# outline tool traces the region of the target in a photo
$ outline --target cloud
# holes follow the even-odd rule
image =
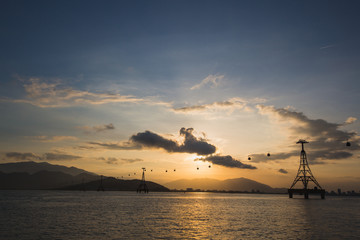
[[[348,117],[344,123],[345,124],[350,124],[354,123],[357,119],[358,118],[352,117]]]
[[[308,162],[317,163],[321,163],[322,161],[333,160],[338,160],[348,158],[354,155],[350,151],[360,150],[359,138],[355,132],[349,132],[339,129],[345,124],[331,123],[322,119],[309,119],[305,114],[291,110],[287,108],[277,108],[270,106],[258,105],[259,113],[266,114],[271,117],[280,121],[286,122],[290,125],[289,129],[294,136],[305,137],[310,143],[305,147],[309,150],[308,156],[312,158]],[[278,153],[277,155],[273,155],[269,160],[282,159],[287,156],[289,157],[294,156],[296,152],[299,154],[300,151],[293,151],[285,153]],[[255,155],[254,161],[266,161],[265,159]],[[351,147],[345,147],[345,141],[351,141]],[[354,118],[348,119],[348,122],[353,122]]]
[[[88,126],[78,127],[80,129],[84,130],[85,133],[96,132],[100,132],[110,130],[114,130],[115,128],[115,126],[111,123],[109,123],[109,124],[93,126],[92,127]]]
[[[248,164],[245,164],[235,159],[231,156],[230,155],[224,156],[217,155],[214,155],[203,158],[198,158],[193,161],[206,161],[211,162],[214,164],[232,168],[251,169],[256,169],[256,167]]]
[[[220,81],[224,78],[224,75],[208,75],[207,77],[203,79],[200,83],[195,85],[190,88],[192,90],[198,89],[208,84],[212,84],[211,88],[212,87],[216,87],[218,86]]]
[[[67,140],[73,141],[78,140],[78,138],[73,136],[28,136],[30,137],[25,137],[34,141],[43,142],[52,142],[69,141]]]
[[[6,158],[9,158],[15,160],[32,160],[30,161],[37,160],[41,160],[41,157],[35,154],[31,153],[27,153],[13,152],[9,152],[5,154]]]
[[[9,101],[19,103],[28,103],[39,107],[46,108],[67,107],[77,105],[87,104],[96,105],[110,103],[135,103],[144,101],[144,99],[139,98],[129,95],[122,95],[115,93],[96,93],[88,91],[76,90],[70,87],[62,87],[60,81],[49,83],[45,82],[38,78],[30,78],[24,86],[27,95],[27,99],[2,99],[2,101]]]
[[[94,149],[98,149],[96,148],[97,147],[113,150],[137,150],[142,149],[142,146],[138,144],[128,141],[122,141],[124,142],[115,143],[111,143],[93,142],[88,142],[86,143],[92,145],[97,146],[94,148],[93,146],[79,146],[78,148],[86,150]]]
[[[196,138],[193,134],[193,128],[180,128],[180,136],[184,136],[184,143],[180,144],[173,140],[165,138],[155,133],[148,131],[142,132],[135,135],[131,136],[130,141],[139,144],[144,147],[149,148],[154,148],[163,149],[169,152],[178,152],[195,153],[199,155],[207,155],[215,153],[216,149],[214,145],[209,144],[205,139],[200,138]]]
[[[264,162],[273,161],[284,160],[294,156],[298,156],[300,155],[300,151],[292,151],[288,152],[276,153],[271,153],[271,157],[268,157],[267,154],[251,154],[251,161],[254,162],[258,163],[259,162]]]
[[[82,158],[82,157],[74,155],[65,154],[57,153],[45,153],[42,160],[55,161],[69,160],[73,160]]]
[[[321,47],[320,46],[320,50],[324,49],[331,48],[335,47],[337,45],[331,44],[333,45],[328,45]]]
[[[231,99],[224,101],[212,102],[214,103],[199,105],[195,105],[177,108],[172,109],[176,112],[185,113],[197,111],[211,110],[218,109],[229,109],[227,110],[241,109],[245,108],[248,102],[248,101],[245,100],[240,98],[231,98]]]
[[[199,155],[207,155],[212,154],[216,152],[216,147],[213,145],[208,143],[206,139],[202,138],[198,138],[194,136],[193,132],[193,128],[181,128],[179,132],[180,136],[183,137],[184,141],[180,143],[174,140],[166,138],[158,134],[154,133],[150,131],[140,132],[131,136],[129,140],[115,143],[107,142],[109,143],[99,142],[87,142],[88,145],[75,147],[78,149],[87,150],[96,150],[102,148],[113,150],[138,150],[146,148],[155,149],[163,149],[168,152],[191,153],[195,153]]]
[[[9,152],[5,154],[5,157],[14,160],[19,161],[28,160],[33,161],[37,160],[52,161],[69,160],[73,160],[82,158],[82,157],[74,155],[67,154],[61,153],[44,153],[43,155],[39,155],[32,153],[11,152],[10,152]]]
[[[286,174],[288,173],[289,172],[284,169],[279,169],[278,172],[285,174]]]
[[[138,158],[132,159],[122,158],[120,159],[112,157],[105,158],[101,157],[103,158],[97,158],[100,160],[104,161],[108,164],[115,165],[122,164],[126,163],[129,164],[137,162],[142,162],[143,160]]]
[[[125,158],[121,158],[120,160],[126,163],[130,163],[141,162],[144,160],[138,158],[132,159]]]

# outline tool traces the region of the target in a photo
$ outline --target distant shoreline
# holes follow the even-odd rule
[[[279,195],[286,195],[289,193],[283,193],[277,192],[279,193],[259,192],[240,191],[210,190],[202,190],[198,189],[190,191],[188,190],[184,190],[172,189],[174,190],[164,191],[158,191],[154,190],[149,192],[161,193],[162,192],[167,193],[171,192],[176,193],[211,193],[238,194],[250,194]],[[89,190],[67,189],[0,189],[0,191],[59,191],[80,192],[95,192],[98,190],[89,189]],[[351,194],[345,193],[340,195],[327,192],[326,192],[326,196],[352,197],[360,197],[360,193],[349,193]],[[97,191],[100,192],[136,192],[136,190],[120,190],[108,189],[104,191]],[[301,196],[300,193],[299,195],[295,195],[297,196]],[[143,193],[138,193],[141,194]]]

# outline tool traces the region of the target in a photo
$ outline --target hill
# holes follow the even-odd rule
[[[188,188],[204,190],[227,191],[238,191],[245,192],[245,191],[249,192],[256,191],[268,193],[281,193],[286,192],[286,189],[281,189],[273,188],[265,184],[260,183],[246,178],[241,178],[222,180],[211,179],[205,178],[200,179],[183,179],[163,184],[167,187],[171,189],[184,189],[184,190]]]
[[[124,180],[118,179],[111,177],[105,177],[102,181],[102,185],[104,190],[107,191],[136,191],[141,181],[142,180]],[[84,184],[78,184],[64,187],[58,189],[65,190],[98,190],[100,185],[100,179],[95,181],[88,182]],[[170,191],[169,189],[159,184],[150,181],[146,181],[146,184],[150,192],[165,192]]]
[[[96,174],[74,167],[68,167],[60,165],[57,165],[51,164],[47,162],[41,162],[25,161],[27,162],[6,163],[0,164],[0,172],[7,173],[21,172],[26,173],[33,174],[37,172],[43,171],[60,172],[74,176],[84,173],[95,175],[97,175]]]
[[[79,184],[86,181],[92,181],[99,178],[98,176],[92,174],[84,173],[79,174],[75,176],[61,172],[45,171],[40,171],[33,174],[30,174],[26,172],[22,172],[4,173],[0,172],[0,189],[36,190],[45,189],[50,189],[62,187],[75,184]]]

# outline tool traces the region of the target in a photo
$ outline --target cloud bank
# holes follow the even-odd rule
[[[286,108],[277,108],[270,106],[258,105],[259,112],[262,114],[266,114],[273,118],[284,122],[291,123],[290,130],[292,135],[309,140],[310,144],[306,145],[306,149],[309,149],[308,154],[309,162],[318,163],[328,160],[338,160],[348,158],[354,155],[350,151],[360,150],[359,138],[355,132],[348,132],[340,129],[345,125],[353,122],[357,119],[351,117],[346,120],[344,124],[332,123],[322,119],[310,119],[301,112],[297,112]],[[300,154],[300,150],[295,150],[295,151],[272,154],[271,158],[266,158],[265,155],[259,154],[255,154],[253,160],[256,162],[285,159],[292,156],[297,156]],[[351,141],[351,147],[345,147],[345,141]]]
[[[184,138],[184,141],[180,143],[172,139],[166,138],[150,131],[140,132],[131,136],[128,142],[114,143],[110,143],[88,142],[88,144],[112,150],[124,150],[147,149],[145,148],[154,149],[162,149],[170,153],[194,153],[207,157],[195,159],[195,161],[206,161],[211,162],[214,164],[232,168],[251,169],[257,169],[254,166],[240,162],[241,161],[235,159],[228,155],[227,156],[213,155],[216,151],[216,147],[212,144],[208,143],[206,139],[196,137],[193,133],[195,129],[191,128],[186,128],[182,127],[179,132],[179,135]],[[102,160],[109,164],[119,164],[120,161],[126,161],[130,163],[140,160],[138,159],[123,159],[107,158],[109,159],[102,158]],[[92,146],[88,147],[92,149]],[[84,149],[86,149],[85,145]]]

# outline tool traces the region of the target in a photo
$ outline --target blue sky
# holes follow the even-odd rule
[[[324,173],[319,173],[325,179],[334,172],[334,165],[340,170],[337,177],[348,177],[358,182],[359,174],[347,170],[358,168],[358,145],[360,84],[359,5],[357,1],[88,1],[3,1],[1,5],[0,26],[2,32],[0,62],[0,109],[4,114],[0,121],[2,161],[20,161],[7,153],[33,153],[40,161],[45,153],[82,157],[67,161],[71,158],[59,159],[59,163],[86,168],[103,173],[123,175],[142,166],[172,166],[180,160],[184,171],[193,165],[194,153],[172,153],[164,148],[144,146],[139,150],[118,150],[82,152],[77,148],[93,142],[122,144],[135,134],[149,131],[177,141],[181,145],[180,128],[194,128],[194,135],[199,141],[208,142],[217,147],[216,155],[230,155],[241,163],[256,166],[256,170],[231,168],[220,164],[218,171],[203,173],[200,177],[225,178],[226,174],[230,176],[244,176],[254,179],[277,179],[272,183],[279,186],[293,178],[297,168],[296,159],[247,162],[247,155],[267,152],[290,153],[296,139],[302,137],[322,143],[321,147],[334,140],[342,143],[351,137],[354,147],[350,150],[337,149],[336,152],[348,151],[352,154],[330,160],[323,154],[315,166],[326,165]],[[118,159],[118,164],[107,164],[102,158]],[[162,180],[180,178],[175,176],[167,177],[158,175],[154,177]],[[312,124],[318,128],[327,127],[320,133],[311,128]],[[277,169],[287,169],[289,174],[278,174]],[[192,111],[175,110],[192,106]],[[302,133],[295,125],[303,125]],[[120,159],[141,159],[132,162]],[[114,128],[105,128],[113,123]],[[282,149],[284,145],[290,149]]]

